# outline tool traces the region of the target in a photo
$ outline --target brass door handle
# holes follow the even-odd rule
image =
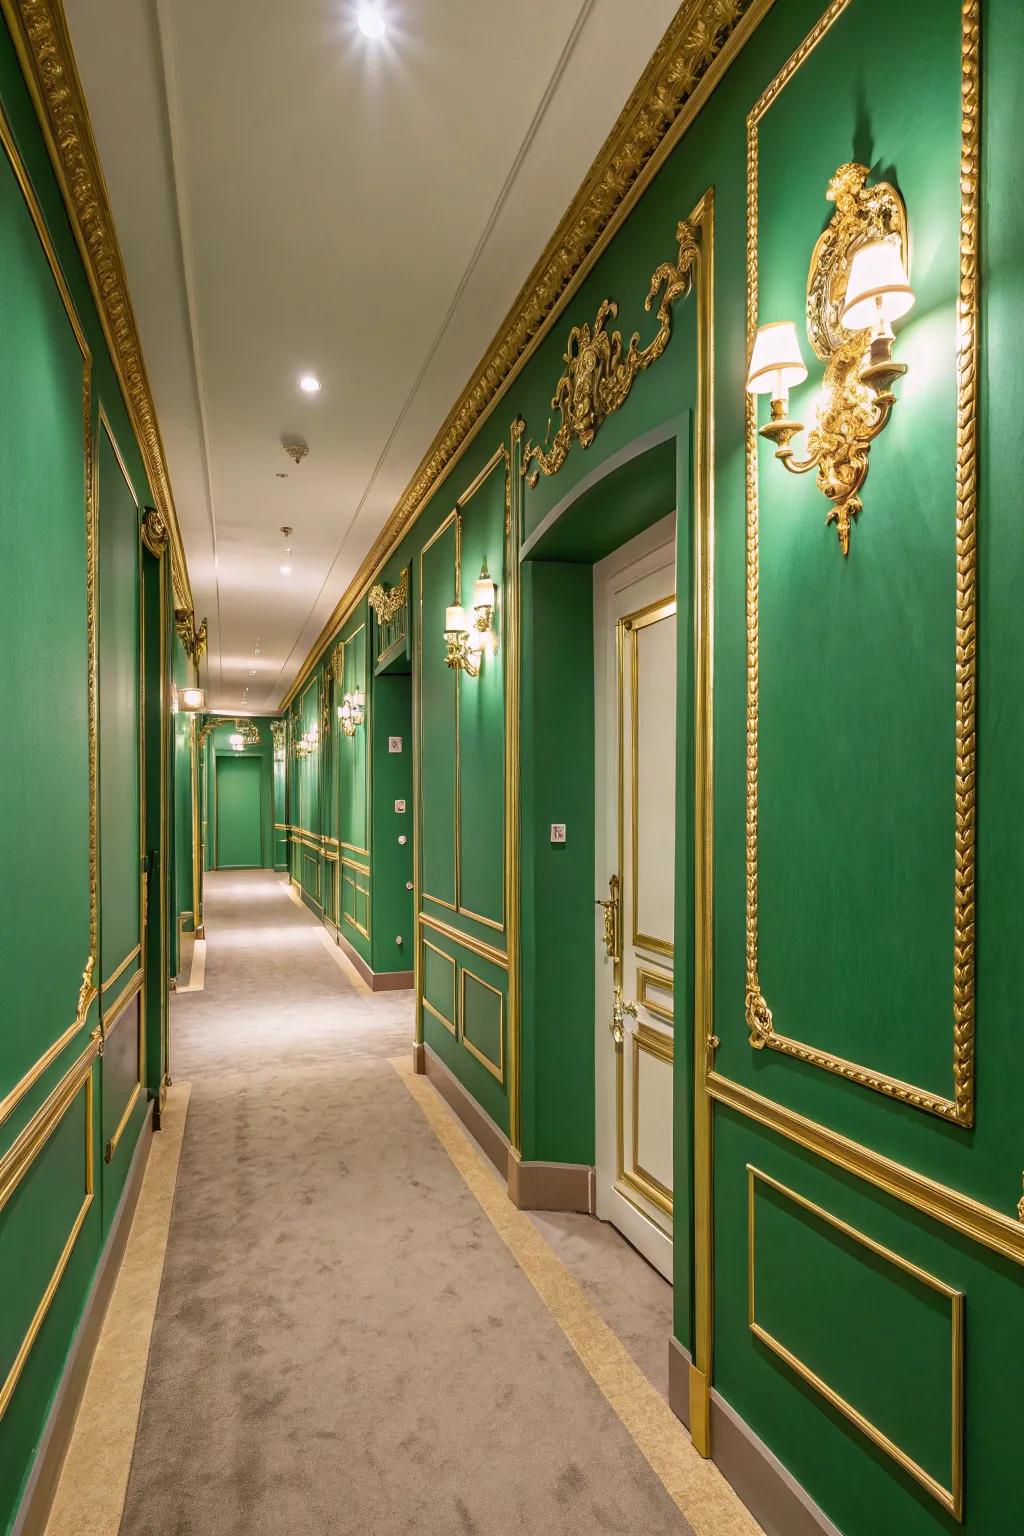
[[[617,1048],[622,1046],[625,1036],[625,1020],[627,1016],[637,1019],[637,1005],[633,1002],[627,1002],[623,1000],[621,988],[616,987],[614,992],[612,1016],[610,1027],[614,1042]]]
[[[607,955],[616,962],[620,959],[618,938],[619,928],[619,912],[620,884],[618,874],[613,874],[609,880],[609,897],[606,899],[596,898],[595,905],[603,909],[604,919],[604,940]]]

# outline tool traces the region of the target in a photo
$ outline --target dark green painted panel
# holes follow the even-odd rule
[[[459,1028],[463,1043],[473,1052],[479,1053],[494,1070],[501,1080],[505,1076],[506,1044],[504,1018],[504,992],[484,982],[464,965],[459,970]]]
[[[423,1038],[503,1131],[508,1131],[508,1104],[506,1088],[486,1069],[444,1025],[423,1009]],[[503,969],[435,931],[424,927],[422,937],[444,954],[450,955],[460,968],[463,964],[503,994],[507,1010],[507,974]],[[457,1008],[460,1002],[457,982],[456,998]]]
[[[666,426],[651,434],[652,441],[630,444],[622,451],[623,461],[614,467],[588,465],[588,473],[570,491],[564,501],[551,509],[543,529],[537,527],[530,541],[527,558],[593,564],[675,510],[676,472],[676,447],[674,431]]]
[[[263,862],[262,763],[258,758],[243,756],[231,757],[221,754],[216,759],[217,828],[217,863],[219,868],[248,868],[261,866]]]
[[[374,879],[372,889],[373,968],[375,972],[412,971],[414,962],[413,881],[413,844],[415,823],[412,775],[413,750],[412,731],[412,677],[407,675],[376,676],[372,682],[372,695],[368,727],[372,732],[373,787],[372,808],[372,840]],[[392,752],[388,749],[393,737],[401,740],[401,750]],[[397,810],[396,803],[404,804],[404,811]]]
[[[173,802],[174,910],[175,929],[181,913],[193,913],[194,902],[193,885],[192,814],[193,791],[192,782],[192,743],[195,717],[179,710],[172,718],[173,746]],[[172,643],[172,673],[174,685],[180,688],[195,685],[195,670],[184,651],[180,638],[175,631]],[[189,917],[185,931],[191,931],[193,918]]]
[[[420,562],[422,619],[418,653],[419,679],[421,886],[423,892],[454,906],[456,898],[456,867],[454,841],[456,816],[456,780],[454,747],[456,728],[456,674],[446,666],[444,640],[445,608],[455,600],[455,521],[424,552]]]
[[[140,1000],[138,994],[125,1007],[105,1044],[102,1060],[101,1135],[105,1160],[108,1146],[119,1126],[127,1105],[139,1080],[139,1035],[138,1024]],[[112,1168],[104,1166],[105,1195],[119,1193],[136,1138],[125,1130],[119,1142],[112,1161],[116,1160],[114,1185],[109,1187],[107,1180]],[[108,1219],[113,1210],[112,1204],[103,1214]]]
[[[85,446],[82,409],[83,357],[8,158],[0,151],[0,439],[0,526],[5,554],[0,629],[6,658],[2,699],[4,783],[8,810],[0,860],[0,876],[8,895],[0,972],[4,1001],[4,1022],[0,1044],[0,1098],[11,1089],[73,1020],[82,973],[90,952],[86,583],[85,560]]]
[[[503,644],[504,536],[506,481],[504,462],[500,461],[461,511],[461,600],[468,611],[472,611],[473,585],[485,564],[498,589],[498,604],[493,622],[499,649],[483,658],[477,678],[458,672],[459,830],[459,905],[463,913],[504,927],[504,763],[505,649]]]
[[[425,938],[422,945],[423,997],[443,1018],[452,1029],[456,1028],[457,1013],[456,990],[456,965],[454,959],[442,952]]]
[[[165,797],[170,794],[170,762],[169,735],[164,722],[170,699],[168,655],[162,632],[162,618],[172,600],[169,593],[170,571],[169,555],[160,561],[143,549],[144,695],[145,816],[145,844],[147,860],[147,914],[144,959],[148,977],[146,1011],[146,1082],[150,1097],[157,1097],[166,1071],[167,1043],[168,914],[170,910],[169,859]]]
[[[340,839],[342,846],[365,855],[369,852],[370,817],[368,756],[370,737],[366,723],[356,728],[354,735],[348,737],[339,729],[336,708],[331,727],[335,737],[339,768],[340,796]],[[367,610],[362,608],[356,628],[345,633],[341,687],[336,690],[338,708],[346,693],[362,692],[368,702],[370,697],[369,670],[367,652]]]
[[[522,803],[522,958],[523,1154],[525,1158],[582,1163],[594,1162],[594,962],[597,925],[595,918],[593,576],[589,566],[536,561],[523,566]],[[566,822],[566,844],[550,844],[550,823]],[[557,687],[552,686],[551,662],[558,657]]]
[[[101,421],[98,455],[99,578],[98,583],[99,643],[99,709],[101,957],[100,974],[105,981],[140,942],[140,860],[142,851],[140,785],[140,565],[137,505],[105,427]]]
[[[945,1489],[952,1489],[953,1368],[954,1300],[799,1202],[799,1191],[788,1194],[759,1176],[752,1177],[753,1323],[901,1449]]]

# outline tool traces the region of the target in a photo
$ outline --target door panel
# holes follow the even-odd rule
[[[595,566],[596,723],[599,738],[597,889],[605,911],[605,943],[599,946],[596,1021],[598,1215],[615,1223],[640,1251],[670,1279],[672,1262],[673,1102],[673,942],[674,922],[676,617],[673,519],[667,519]]]
[[[256,757],[217,758],[217,835],[219,868],[253,868],[262,865],[261,828],[261,762]]]

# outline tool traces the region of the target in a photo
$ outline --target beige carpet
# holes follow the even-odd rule
[[[318,923],[291,902],[275,876],[255,873],[213,876],[208,882],[205,990],[174,999],[174,1071],[193,1085],[168,1247],[121,1530],[124,1536],[304,1536],[312,1530],[347,1536],[589,1536],[595,1532],[744,1536],[756,1529],[714,1470],[694,1457],[685,1433],[533,1223],[480,1197],[499,1187],[485,1164],[474,1186],[473,1149],[431,1088],[413,1079],[414,1098],[387,1058],[408,1059],[412,1010],[409,995],[358,992],[324,947]],[[604,1314],[614,1313],[614,1277],[606,1274]],[[600,1262],[577,1231],[591,1269]]]

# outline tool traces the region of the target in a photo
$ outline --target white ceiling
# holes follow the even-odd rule
[[[209,619],[208,687],[213,708],[275,710],[547,241],[677,8],[677,0],[381,0],[389,31],[379,44],[361,36],[350,0],[64,0],[121,244],[163,440],[199,618]],[[291,436],[308,442],[309,456],[296,467],[281,446]],[[290,576],[281,575],[284,524],[293,526]],[[309,370],[323,381],[320,395],[304,396],[297,379]]]

